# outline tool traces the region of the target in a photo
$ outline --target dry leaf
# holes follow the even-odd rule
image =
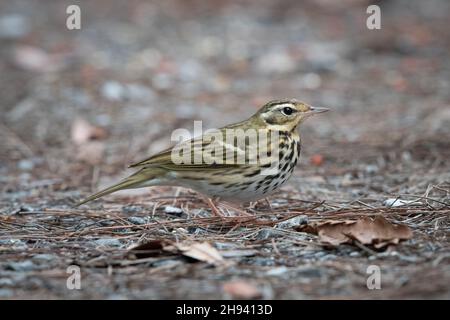
[[[337,245],[345,243],[352,243],[353,240],[356,240],[363,244],[370,245],[374,245],[377,249],[390,244],[397,244],[402,240],[406,240],[412,238],[412,230],[406,225],[393,224],[380,215],[373,219],[366,217],[356,220],[334,221],[326,221],[297,227],[296,230],[299,231],[317,234],[322,242],[332,245]]]
[[[85,120],[80,118],[78,118],[73,122],[71,130],[71,138],[74,143],[78,145],[86,143],[92,140],[97,140],[105,138],[107,135],[106,130],[102,128],[94,126]]]
[[[159,256],[164,254],[163,248],[166,246],[171,244],[167,241],[161,240],[151,240],[149,241],[132,245],[128,248],[129,253],[134,257],[138,259],[141,259],[151,257]]]
[[[186,256],[197,260],[206,262],[213,265],[224,265],[225,261],[219,252],[212,246],[206,242],[201,243],[175,243],[171,246],[164,247],[164,250],[170,251],[177,250],[182,254]]]
[[[250,283],[243,281],[231,281],[223,284],[223,291],[227,294],[236,299],[256,299],[262,297],[260,290],[254,285]]]
[[[153,257],[154,256],[163,255],[166,253],[179,254],[217,266],[222,265],[227,265],[227,263],[218,251],[207,242],[200,243],[196,242],[186,242],[176,243],[165,240],[152,240],[150,241],[129,247],[128,249],[133,256],[139,258]]]

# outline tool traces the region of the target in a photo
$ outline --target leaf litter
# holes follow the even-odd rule
[[[386,246],[400,243],[400,241],[411,239],[413,235],[412,231],[408,226],[400,224],[394,224],[390,222],[382,216],[377,216],[373,218],[365,217],[355,220],[330,220],[303,225],[296,227],[297,231],[312,233],[318,235],[321,242],[327,244],[336,246],[342,244],[351,243],[355,240],[365,245],[372,245],[378,249]]]

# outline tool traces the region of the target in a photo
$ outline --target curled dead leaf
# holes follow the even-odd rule
[[[351,243],[355,240],[366,245],[372,245],[377,248],[380,248],[390,244],[398,244],[400,241],[412,238],[412,231],[408,226],[399,224],[393,224],[380,215],[373,219],[368,217],[364,217],[357,220],[334,220],[298,226],[295,230],[319,235],[319,240],[324,243],[336,246],[345,243]]]
[[[226,262],[219,252],[212,246],[206,242],[199,243],[195,242],[193,243],[175,243],[171,246],[164,247],[164,250],[168,251],[172,251],[176,250],[185,256],[217,266],[222,265],[226,265]]]
[[[128,251],[131,257],[139,259],[164,255],[164,251],[163,250],[165,246],[170,245],[170,242],[163,240],[152,240],[145,242],[131,245],[128,249]]]
[[[134,245],[128,248],[129,252],[132,256],[140,259],[143,258],[152,257],[169,253],[176,254],[180,254],[190,258],[208,263],[215,266],[224,266],[229,264],[216,249],[207,242],[182,242],[178,243],[165,240],[152,240],[136,245]]]

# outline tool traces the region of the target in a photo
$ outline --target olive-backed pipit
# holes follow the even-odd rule
[[[163,185],[168,186],[179,186],[193,189],[212,198],[219,198],[226,201],[235,202],[245,202],[252,201],[265,197],[280,187],[289,179],[299,159],[301,147],[300,138],[297,128],[305,119],[315,114],[329,110],[324,108],[315,108],[294,99],[269,101],[258,112],[248,119],[186,141],[130,166],[141,169],[118,183],[89,197],[77,204],[77,206],[119,190]]]

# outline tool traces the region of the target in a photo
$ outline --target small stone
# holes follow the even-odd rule
[[[378,166],[376,165],[367,165],[365,168],[365,172],[369,174],[374,174],[378,172],[379,170]]]
[[[9,286],[13,286],[14,284],[13,280],[9,278],[0,278],[0,287]]]
[[[129,216],[128,221],[134,224],[141,225],[146,223],[146,219],[145,219],[141,217],[137,217],[133,216],[134,217],[130,217]]]
[[[305,215],[300,215],[279,223],[277,224],[277,228],[286,229],[301,225],[307,224],[308,222],[308,217]]]
[[[172,231],[174,233],[178,233],[187,234],[189,233],[188,230],[185,229],[180,227],[181,228],[177,228]]]
[[[52,261],[56,259],[56,256],[51,254],[37,254],[32,257],[32,260],[39,261]]]
[[[334,260],[338,257],[336,255],[332,254],[328,254],[324,256],[321,258],[324,260]]]
[[[165,206],[164,212],[168,214],[174,215],[179,217],[183,214],[183,210],[181,208],[170,206]]]
[[[101,92],[102,96],[109,100],[114,101],[119,101],[123,99],[124,99],[125,93],[125,89],[123,85],[118,82],[114,81],[109,81],[105,83],[104,83],[101,89]]]
[[[268,271],[266,273],[267,276],[278,276],[283,274],[289,271],[289,269],[287,267],[283,266],[281,267],[275,268]]]
[[[26,261],[16,262],[11,262],[7,264],[7,269],[15,271],[28,271],[35,270],[37,267],[33,262],[29,260],[24,260]]]
[[[103,239],[98,239],[94,241],[96,245],[100,246],[111,247],[118,247],[122,246],[122,242],[120,240],[113,238],[101,238]]]
[[[21,240],[15,239],[0,239],[0,245],[15,246],[26,246],[25,242]]]
[[[21,205],[20,209],[20,213],[32,213],[37,210],[35,209],[37,208],[35,208],[30,205],[23,204],[25,205]]]
[[[143,207],[134,205],[128,205],[121,208],[122,212],[127,214],[134,213],[139,213],[143,211],[144,209]],[[131,216],[130,218],[132,218]]]
[[[0,297],[12,297],[13,295],[13,291],[9,289],[0,289]]]
[[[0,17],[0,38],[11,39],[16,39],[20,38],[24,36],[29,32],[30,26],[27,19],[23,16],[15,14],[3,15],[5,16]]]
[[[22,171],[31,171],[34,167],[34,162],[28,159],[23,159],[19,161],[17,165],[18,169]]]

